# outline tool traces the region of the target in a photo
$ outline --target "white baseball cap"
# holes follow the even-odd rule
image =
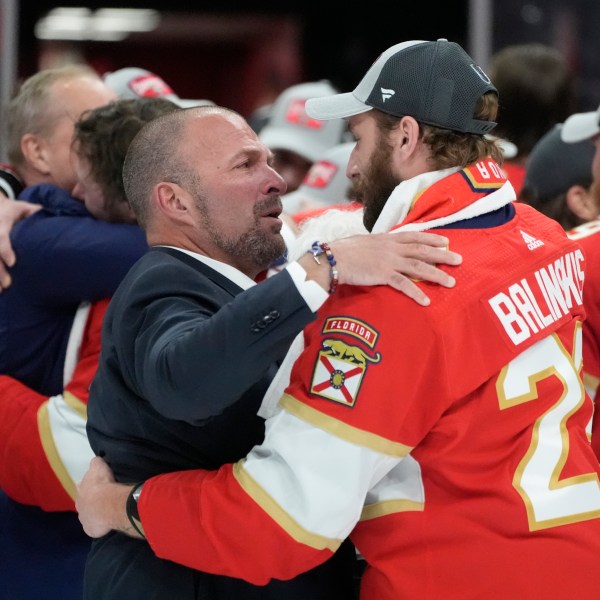
[[[600,133],[600,107],[595,111],[591,112],[577,113],[570,116],[564,122],[561,132],[561,139],[567,143],[576,143],[594,137]]]
[[[325,152],[319,160],[315,161],[307,173],[298,189],[281,197],[284,211],[290,215],[322,207],[341,204],[349,202],[348,193],[350,182],[346,175],[346,168],[355,142],[350,142],[337,145]]]
[[[295,153],[312,162],[320,158],[324,151],[342,142],[347,131],[347,125],[343,122],[326,122],[315,119],[307,115],[305,107],[307,99],[335,94],[336,90],[327,80],[297,84],[284,90],[273,103],[268,121],[260,130],[259,137],[262,142],[272,150],[287,150]]]
[[[215,103],[209,100],[204,99],[198,100],[185,100],[180,98],[164,80],[157,75],[147,70],[135,67],[126,67],[113,72],[106,73],[103,77],[104,81],[120,98],[131,99],[142,97],[162,97],[173,102],[182,108],[209,105],[214,105]]]

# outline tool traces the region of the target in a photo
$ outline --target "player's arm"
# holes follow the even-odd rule
[[[89,535],[99,537],[114,528],[135,537],[137,528],[144,533],[156,555],[203,571],[241,578],[257,585],[266,584],[271,578],[288,579],[326,560],[348,535],[360,517],[367,491],[402,459],[367,445],[356,444],[331,434],[284,410],[268,422],[265,442],[236,464],[225,465],[217,471],[190,471],[161,475],[144,481],[137,505],[138,516],[131,512],[132,504],[129,500],[131,522],[126,509],[132,486],[115,483],[109,468],[100,458],[95,458],[78,488],[77,508],[84,528]]]
[[[591,444],[597,456],[600,460],[600,398],[598,395],[598,389],[600,382],[600,353],[597,326],[593,318],[588,317],[583,326],[583,381],[585,389],[594,402],[595,409],[588,433],[591,437]]]
[[[93,454],[86,435],[86,410],[89,386],[97,368],[100,345],[100,334],[102,317],[108,301],[103,301],[93,306],[91,311],[85,315],[85,322],[81,331],[72,331],[70,347],[77,356],[67,357],[67,363],[72,360],[73,366],[65,365],[70,378],[62,394],[51,397],[41,395],[11,377],[0,375],[0,487],[13,499],[21,503],[38,506],[47,511],[74,510],[75,487],[85,471]],[[80,321],[76,317],[74,330]]]
[[[331,242],[329,245],[337,263],[338,276],[340,284],[363,285],[390,285],[422,305],[429,305],[429,299],[421,287],[417,286],[414,281],[429,281],[447,287],[454,287],[455,279],[437,265],[447,265],[454,266],[462,263],[462,256],[447,249],[449,242],[446,237],[436,234],[417,232],[399,232],[392,234],[382,234],[356,235]],[[297,261],[308,272],[308,278],[317,281],[326,291],[330,284],[330,268],[324,256],[318,265],[311,255],[307,254]]]
[[[23,504],[38,506],[47,511],[58,511],[75,510],[72,494],[74,485],[57,454],[48,415],[51,411],[59,414],[69,408],[62,395],[50,398],[41,395],[11,377],[0,375],[0,487],[14,500]],[[81,441],[86,444],[84,419]]]
[[[10,286],[11,282],[11,278],[8,269],[14,265],[16,261],[16,257],[10,239],[10,233],[14,224],[18,221],[32,214],[41,208],[42,206],[24,201],[14,200],[14,196],[7,196],[7,188],[2,186],[3,178],[3,165],[0,165],[0,291]]]

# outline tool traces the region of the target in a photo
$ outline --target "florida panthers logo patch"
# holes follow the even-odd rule
[[[339,339],[328,338],[322,341],[322,349],[319,353],[314,368],[310,392],[315,395],[350,407],[354,406],[365,374],[369,364],[381,361],[381,356],[378,352],[374,354],[368,353],[358,346],[348,344]]]

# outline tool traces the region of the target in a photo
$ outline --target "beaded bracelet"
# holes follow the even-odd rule
[[[336,266],[336,261],[328,244],[324,242],[315,241],[312,245],[310,250],[316,263],[321,265],[321,263],[318,257],[324,254],[330,266],[330,284],[329,293],[333,294],[336,290],[339,282],[338,273]]]

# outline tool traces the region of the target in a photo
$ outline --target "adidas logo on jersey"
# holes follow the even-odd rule
[[[532,250],[545,244],[542,241],[537,239],[530,235],[520,230],[521,235],[524,241],[527,245],[528,249]]]

